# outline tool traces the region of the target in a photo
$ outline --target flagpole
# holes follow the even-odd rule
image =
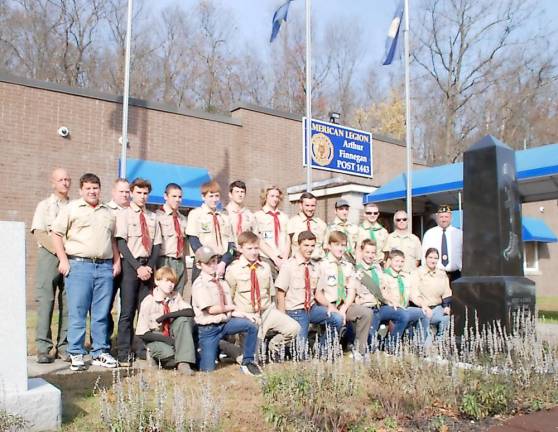
[[[405,67],[405,79],[406,133],[406,174],[407,179],[406,190],[406,209],[408,220],[408,229],[409,233],[412,233],[412,156],[412,134],[411,117],[410,94],[410,59],[409,36],[409,0],[405,0],[404,7],[404,15],[405,19],[404,30],[404,45]]]
[[[311,49],[311,0],[306,0],[306,123],[306,160],[307,164],[306,181],[306,190],[311,193],[312,189],[312,162],[311,139],[311,131],[312,109],[311,105],[312,101],[312,95]]]
[[[128,132],[128,116],[129,94],[130,57],[131,45],[132,16],[133,4],[133,0],[128,0],[127,28],[126,35],[125,62],[124,87],[123,100],[122,127],[121,145],[120,172],[119,177],[126,178],[126,164],[127,154]]]

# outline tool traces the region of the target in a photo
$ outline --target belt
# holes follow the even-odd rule
[[[442,306],[441,302],[440,304],[432,305],[428,307],[431,309],[432,309],[439,306]]]
[[[68,259],[80,262],[95,263],[93,264],[99,263],[103,263],[112,262],[113,260],[112,258],[108,259],[94,258],[88,258],[70,255],[69,257],[68,255]]]
[[[139,257],[135,259],[139,262],[139,263],[143,265],[148,263],[149,259],[148,257]]]
[[[185,259],[182,257],[173,257],[165,256],[165,258],[177,261],[182,261]]]

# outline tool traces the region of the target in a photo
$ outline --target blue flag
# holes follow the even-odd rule
[[[270,43],[273,42],[279,32],[282,21],[287,21],[287,17],[289,5],[292,0],[288,0],[288,1],[279,7],[275,12],[273,16],[272,23],[272,30],[270,39]]]
[[[401,24],[403,16],[404,6],[403,0],[401,0],[397,8],[389,28],[386,43],[383,65],[390,65],[397,51],[401,29]]]

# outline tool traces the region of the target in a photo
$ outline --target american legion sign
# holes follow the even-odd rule
[[[312,168],[371,178],[373,174],[372,147],[372,133],[317,120],[312,120],[311,142]],[[307,152],[306,141],[306,129],[307,125],[306,118],[303,118],[303,166],[307,165],[306,156]]]

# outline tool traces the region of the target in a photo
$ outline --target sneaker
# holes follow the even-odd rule
[[[75,371],[81,371],[86,370],[86,366],[82,354],[71,355],[70,353],[70,358],[71,362],[70,366],[70,370]]]
[[[242,365],[240,369],[242,373],[249,375],[255,376],[263,374],[262,373],[262,372],[258,365],[254,363],[250,363],[248,364]]]
[[[97,357],[92,360],[92,364],[96,366],[99,366],[107,368],[115,368],[118,366],[118,362],[108,353],[102,353]]]

